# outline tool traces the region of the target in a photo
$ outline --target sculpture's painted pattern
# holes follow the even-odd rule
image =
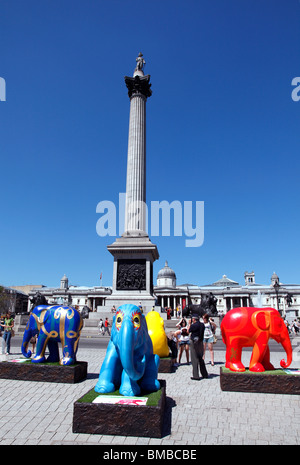
[[[232,371],[245,371],[245,368],[241,361],[242,347],[253,347],[249,370],[255,372],[261,372],[267,370],[273,370],[274,366],[270,362],[270,352],[268,344],[269,338],[273,338],[276,342],[281,343],[287,354],[287,362],[281,360],[280,365],[284,368],[288,367],[292,361],[292,348],[287,328],[278,311],[272,308],[263,308],[244,307],[232,309],[228,312],[223,319],[221,325],[222,338],[226,346],[226,361],[225,366]]]
[[[47,344],[50,354],[46,361],[51,362],[60,362],[61,365],[70,365],[75,363],[80,334],[83,324],[80,313],[74,308],[66,306],[59,306],[39,305],[33,309],[24,332],[22,345],[21,349],[24,356],[28,358],[31,357],[31,350],[28,351],[28,345],[32,336],[38,334],[36,349],[36,354],[31,361],[35,363],[45,362],[45,352]],[[59,361],[59,357],[58,342],[62,343],[63,358]]]

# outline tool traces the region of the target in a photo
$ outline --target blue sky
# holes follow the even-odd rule
[[[72,285],[100,285],[99,274],[103,274],[103,285],[112,285],[113,258],[105,247],[116,238],[98,236],[96,206],[102,200],[118,201],[119,192],[125,192],[129,113],[129,101],[123,76],[133,74],[136,57],[141,50],[146,61],[145,73],[150,73],[153,93],[147,104],[147,202],[154,200],[204,201],[204,244],[197,248],[185,248],[186,237],[154,237],[161,257],[154,265],[154,278],[166,259],[177,274],[177,283],[207,284],[216,281],[224,274],[242,284],[244,271],[255,271],[257,283],[268,283],[275,270],[283,283],[300,283],[299,258],[300,194],[299,183],[299,137],[300,103],[291,99],[291,80],[300,74],[300,2],[296,0],[151,0],[108,0],[0,0],[0,76],[6,80],[6,102],[0,102],[1,207],[0,224],[0,283],[5,285],[40,284],[56,287],[65,272]]]

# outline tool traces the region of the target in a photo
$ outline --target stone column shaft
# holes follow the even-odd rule
[[[128,149],[127,170],[126,193],[125,228],[125,231],[146,231],[146,97],[140,93],[136,93],[131,97],[129,126]]]
[[[128,147],[127,170],[126,193],[125,226],[125,234],[134,235],[147,235],[146,231],[147,227],[146,222],[146,146],[146,99],[152,95],[150,80],[150,75],[144,76],[142,70],[136,70],[132,78],[125,75],[125,82],[127,87],[130,100],[130,109],[129,128]]]

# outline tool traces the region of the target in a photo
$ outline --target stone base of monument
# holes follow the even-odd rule
[[[86,379],[87,375],[87,370],[88,362],[76,362],[76,364],[68,366],[67,365],[63,365],[47,363],[32,363],[26,360],[27,361],[5,361],[0,363],[0,379],[9,379],[27,381],[33,381],[57,383],[63,383],[74,384]]]
[[[167,358],[160,358],[160,361],[158,371],[160,373],[170,373],[175,370],[173,368],[172,359],[169,357],[165,357]]]
[[[74,403],[73,418],[73,433],[99,434],[146,437],[161,438],[162,434],[166,401],[166,382],[160,379],[161,388],[157,394],[157,398],[154,405],[145,405],[106,403],[94,403],[90,401],[84,401],[90,393],[94,393],[94,389]],[[107,403],[111,401],[113,396],[108,395]],[[122,396],[124,401],[129,398]]]
[[[287,373],[281,369],[258,373],[250,372],[247,368],[245,372],[234,372],[224,367],[220,367],[220,386],[222,391],[247,392],[260,393],[287,394],[300,395],[300,379],[299,370],[294,370],[294,374]],[[287,370],[292,373],[293,370]]]

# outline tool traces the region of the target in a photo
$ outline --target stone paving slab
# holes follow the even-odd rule
[[[198,381],[191,380],[192,369],[191,365],[183,364],[177,368],[176,373],[160,373],[159,377],[166,380],[167,412],[163,439],[102,435],[72,434],[73,403],[95,385],[106,350],[78,349],[78,360],[88,361],[88,375],[86,380],[74,385],[56,383],[36,382],[0,379],[0,386],[0,439],[0,445],[72,445],[76,444],[129,445],[213,445],[217,444],[240,445],[257,445],[261,444],[274,445],[289,444],[296,445],[300,444],[300,395],[259,394],[221,391],[219,373],[225,361],[225,350],[215,350],[215,366],[207,365],[209,378]],[[279,362],[283,357],[284,353],[273,353],[270,358],[275,367],[279,367]],[[243,357],[243,363],[249,363],[251,353],[247,352]],[[300,368],[300,361],[294,361],[290,368]]]

